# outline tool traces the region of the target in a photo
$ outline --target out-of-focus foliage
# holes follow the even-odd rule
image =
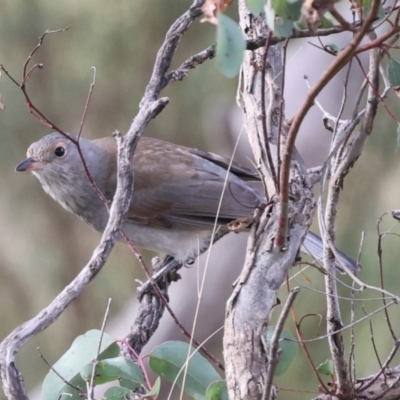
[[[217,41],[216,56],[219,67],[224,74],[229,77],[234,77],[239,73],[241,66],[246,45],[244,37],[238,24],[230,18],[220,12],[218,15]]]
[[[141,96],[149,78],[156,53],[171,23],[190,5],[189,1],[174,0],[153,2],[145,1],[59,1],[34,0],[27,2],[17,0],[2,2],[0,17],[0,62],[19,81],[23,64],[44,31],[70,27],[67,32],[48,36],[32,61],[44,63],[44,68],[35,72],[27,86],[34,102],[55,124],[68,131],[76,132],[79,126],[89,86],[93,78],[91,66],[96,66],[96,83],[83,131],[84,136],[93,138],[109,135],[116,129],[125,132],[136,112]],[[37,180],[29,174],[16,173],[14,169],[17,163],[24,158],[27,146],[49,132],[28,113],[21,91],[3,73],[0,85],[0,91],[5,109],[0,114],[0,184],[0,277],[0,339],[4,338],[14,327],[33,316],[53,298],[80,270],[89,258],[99,236],[82,222],[66,212],[44,193]],[[108,297],[113,297],[112,314],[117,313],[123,303],[136,292],[135,277],[143,275],[131,253],[122,245],[118,245],[107,265],[84,295],[77,299],[56,324],[22,350],[20,364],[29,388],[42,379],[47,368],[39,359],[36,347],[40,346],[50,363],[55,361],[78,334],[101,324]],[[186,145],[208,148],[206,140],[222,145],[226,143],[224,114],[229,107],[233,106],[236,82],[223,78],[213,61],[195,70],[188,81],[171,85],[163,94],[171,97],[171,103],[163,113],[150,124],[147,134]],[[197,21],[184,37],[172,66],[177,66],[192,54],[213,43],[215,39],[215,27]]]
[[[85,367],[91,371],[93,370],[93,366],[92,362],[94,359],[93,354],[99,353],[98,360],[112,359],[115,360],[119,355],[120,349],[110,336],[106,334],[102,335],[101,330],[91,330],[77,337],[69,348],[57,362],[53,363],[54,370],[49,371],[42,385],[41,396],[41,400],[52,400],[68,393],[71,400],[78,400],[82,398],[74,388],[78,387],[85,392],[86,386],[86,377],[79,372]],[[101,340],[101,347],[98,352],[98,347]],[[60,379],[61,375],[65,380]],[[70,386],[66,382],[71,384]]]
[[[177,385],[193,398],[197,400],[205,400],[208,387],[215,381],[220,381],[221,377],[208,360],[195,349],[186,343],[179,341],[168,341],[155,348],[150,355],[149,361],[149,365],[152,370],[163,378]]]
[[[97,68],[96,84],[83,132],[86,137],[99,137],[111,134],[116,129],[125,132],[136,112],[142,93],[149,78],[156,52],[169,26],[191,3],[187,0],[95,0],[29,0],[9,0],[2,3],[0,15],[0,61],[15,78],[19,79],[24,61],[45,30],[70,26],[69,32],[48,36],[33,61],[44,63],[44,69],[36,71],[28,84],[28,89],[36,105],[62,129],[74,132],[78,129],[88,89],[92,79],[91,65]],[[1,101],[6,108],[0,111],[0,339],[4,338],[12,329],[38,312],[77,274],[89,258],[99,236],[75,217],[67,213],[43,192],[38,182],[31,175],[13,172],[16,164],[23,159],[28,145],[48,132],[36,122],[27,110],[20,90],[3,73],[0,85]],[[356,256],[362,229],[366,232],[362,261],[362,280],[378,282],[376,220],[384,211],[400,207],[399,160],[396,151],[396,126],[381,107],[368,147],[345,182],[338,218],[338,243],[340,248]],[[214,60],[194,70],[186,81],[173,84],[162,93],[172,99],[165,111],[150,124],[147,134],[179,143],[230,155],[232,142],[229,132],[241,130],[242,122],[231,110],[235,108],[236,80],[223,78]],[[101,273],[55,324],[22,349],[17,360],[29,389],[43,381],[48,368],[40,360],[36,351],[38,345],[50,363],[58,359],[77,335],[101,325],[108,298],[113,297],[110,318],[114,317],[129,298],[135,294],[135,277],[144,277],[127,246],[118,245]],[[201,313],[200,341],[223,324],[224,305],[245,251],[244,247],[228,245],[209,269],[220,278],[207,281]],[[305,73],[313,83],[332,58],[309,45],[295,41],[289,46],[285,89],[287,116],[291,117],[303,101],[307,88],[303,81]],[[323,128],[320,111],[314,108],[302,127],[299,148],[309,166],[319,165],[326,157],[329,133]],[[309,393],[285,392],[284,388],[306,390],[317,386],[303,353],[299,355],[288,373],[277,380],[282,387],[280,398],[310,398]],[[196,295],[196,271],[184,271],[185,282],[174,286],[170,301],[187,327],[191,325]],[[185,35],[173,64],[175,67],[194,53],[203,49],[215,41],[215,26],[196,22]],[[369,336],[369,325],[363,324],[355,328],[359,347],[355,348],[359,376],[366,375],[378,369]],[[386,289],[398,292],[398,238],[390,237],[385,241],[384,250]],[[325,315],[323,295],[304,288],[297,299],[294,307],[298,316],[310,313]],[[331,114],[338,113],[341,101],[343,73],[319,99]],[[378,349],[383,359],[391,345],[382,314],[372,320]],[[317,270],[309,270],[296,279],[303,285],[323,291],[323,277]],[[304,337],[308,340],[324,333],[317,317],[307,319],[301,326]],[[310,352],[317,366],[330,356],[325,341],[309,343]],[[353,66],[348,95],[355,95],[363,76],[358,67]],[[366,312],[379,306],[379,300],[373,303],[365,301]],[[399,102],[391,97],[387,103],[395,112]],[[133,310],[123,332],[127,333],[134,314]],[[349,302],[344,319],[349,324]],[[192,288],[190,294],[180,292],[186,287]],[[393,318],[395,329],[399,329],[398,318]],[[364,315],[360,308],[355,317],[360,318]],[[284,288],[280,297],[283,303],[286,293]],[[162,321],[165,334],[166,317]],[[387,228],[393,223],[387,219]],[[234,257],[228,260],[230,251]],[[287,328],[293,330],[290,321]]]

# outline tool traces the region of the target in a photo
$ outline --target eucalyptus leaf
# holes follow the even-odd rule
[[[238,24],[233,20],[224,14],[220,13],[218,15],[217,35],[216,58],[220,70],[228,77],[234,77],[239,73],[243,59],[244,51],[246,47],[246,42]]]
[[[284,37],[288,37],[292,35],[293,31],[296,27],[295,23],[300,20],[301,12],[302,4],[303,4],[302,0],[267,0],[266,13],[266,17],[268,26],[272,29],[277,36]]]
[[[144,379],[141,371],[138,365],[129,360],[128,360],[123,357],[114,358],[102,360],[97,363],[95,371],[94,383],[98,385],[117,380],[124,379],[133,382],[134,387],[130,386],[130,389],[134,389],[144,384]],[[90,381],[93,372],[94,364],[89,362],[80,372],[82,378],[86,381]]]
[[[398,87],[400,84],[400,64],[397,60],[392,57],[389,59],[388,66],[388,77],[390,84],[394,87]]]
[[[213,382],[222,379],[219,375],[208,361],[191,347],[189,353],[189,344],[177,341],[170,341],[156,347],[150,354],[149,365],[152,370],[172,383],[176,380],[179,387],[182,387],[185,370],[185,364],[188,359],[189,354],[191,354],[190,360],[187,368],[184,391],[197,400],[207,400],[206,392],[209,385]]]
[[[258,15],[264,10],[265,0],[247,0],[247,5],[250,10],[254,15]]]
[[[208,400],[229,400],[228,392],[227,387],[226,381],[222,380],[212,382],[207,389],[206,395]]]
[[[127,388],[118,386],[114,386],[116,387],[109,388],[104,394],[102,400],[125,400],[129,397],[128,396],[132,394],[132,391]]]
[[[289,330],[283,329],[280,336],[278,345],[280,352],[279,356],[279,360],[275,370],[274,376],[277,377],[287,372],[290,367],[294,361],[297,357],[298,353],[298,344],[293,336]],[[275,330],[275,326],[269,326],[267,333],[267,345],[269,350],[270,343]]]
[[[334,367],[333,360],[329,359],[328,359],[317,367],[317,370],[320,374],[328,376],[332,376],[334,373]]]
[[[158,376],[151,390],[146,395],[149,397],[154,396],[152,397],[157,397],[159,394],[161,387],[161,380]]]
[[[53,369],[66,381],[71,383],[75,387],[79,386],[82,390],[86,391],[86,384],[79,374],[80,371],[85,365],[94,360],[97,354],[98,346],[101,335],[101,331],[97,330],[91,330],[77,337],[64,355],[53,365]],[[78,391],[67,384],[51,369],[43,381],[41,399],[44,400],[51,400],[58,399],[62,394],[66,394],[60,399],[78,400],[82,399]],[[100,351],[99,360],[107,358],[115,357],[119,355],[119,347],[114,343],[114,339],[110,336],[104,333],[103,336]],[[71,397],[65,396],[71,393]]]

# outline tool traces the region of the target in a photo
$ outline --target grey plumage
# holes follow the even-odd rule
[[[209,242],[218,209],[218,222],[222,231],[227,230],[226,224],[239,218],[252,216],[256,207],[265,202],[263,196],[245,180],[258,180],[254,172],[233,163],[229,173],[228,168],[230,161],[218,155],[150,138],[141,138],[139,142],[132,161],[134,172],[134,191],[129,210],[122,228],[135,245],[168,254],[183,262],[196,255],[198,247]],[[57,132],[44,137],[30,146],[27,153],[28,158],[17,166],[17,171],[32,171],[41,183],[45,191],[69,211],[77,215],[98,231],[104,231],[108,218],[107,209],[88,180],[75,144]],[[110,137],[94,140],[80,139],[81,149],[91,175],[99,188],[108,201],[112,200],[116,187],[117,161],[117,150],[115,140]],[[322,249],[321,237],[309,232],[302,248],[316,259],[321,259]],[[340,252],[341,259],[353,271],[359,269],[359,264]]]

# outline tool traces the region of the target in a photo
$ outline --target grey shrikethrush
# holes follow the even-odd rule
[[[134,245],[167,254],[184,263],[196,257],[199,247],[208,247],[222,192],[223,194],[218,220],[222,231],[227,231],[227,224],[238,219],[252,216],[256,207],[266,202],[264,197],[245,180],[259,180],[257,174],[234,163],[228,173],[229,160],[214,154],[173,144],[152,138],[143,137],[139,141],[132,162],[134,173],[134,189],[129,210],[122,228]],[[103,232],[108,220],[108,210],[90,183],[75,144],[59,133],[51,133],[31,145],[27,152],[27,158],[16,167],[16,171],[31,171],[38,179],[47,193],[67,210],[75,214],[96,230]],[[117,147],[115,139],[110,136],[101,139],[89,140],[80,137],[79,143],[89,171],[97,186],[108,201],[112,201],[115,192],[117,179]],[[309,231],[304,242],[302,250],[312,255],[315,259],[320,260],[322,255],[322,239],[315,234]],[[359,264],[339,251],[342,262],[353,271],[359,269]],[[228,175],[226,188],[223,193],[227,173]]]

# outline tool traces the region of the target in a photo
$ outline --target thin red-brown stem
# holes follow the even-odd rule
[[[305,100],[299,111],[295,116],[291,123],[284,151],[280,176],[280,213],[278,231],[276,236],[275,243],[278,247],[282,248],[286,247],[288,227],[289,186],[290,167],[296,138],[300,127],[305,117],[312,106],[317,96],[331,80],[351,59],[354,55],[357,47],[369,30],[378,13],[380,2],[379,0],[373,0],[370,11],[360,29],[347,46],[339,53],[331,64],[316,83],[309,91]]]
[[[297,336],[301,347],[304,352],[306,357],[313,372],[320,385],[323,389],[325,393],[331,393],[331,391],[326,385],[321,378],[318,372],[306,345],[303,340],[303,337],[300,329],[300,325],[297,322],[297,320],[295,312],[294,307],[291,307],[291,312],[293,320],[295,323],[295,327]]]
[[[289,43],[289,39],[287,39],[284,44],[282,50],[283,54],[282,67],[282,82],[280,91],[281,95],[279,116],[278,129],[277,153],[278,176],[280,176],[281,160],[281,140],[282,130],[283,112],[285,103],[284,98],[285,80],[286,62],[287,48]],[[277,186],[279,191],[280,184],[278,180]]]
[[[185,336],[191,339],[196,346],[213,362],[222,370],[224,371],[225,369],[221,361],[214,356],[203,346],[194,338],[192,338],[190,333],[181,323],[175,313],[174,313],[167,300],[160,290],[157,284],[152,277],[150,272],[144,262],[143,258],[139,252],[138,252],[133,244],[124,232],[121,229],[121,234],[124,238],[132,252],[134,253],[152,286],[155,292],[162,302],[163,304],[170,314],[175,323]]]
[[[37,350],[39,354],[39,356],[49,368],[52,371],[68,386],[74,389],[80,394],[84,396],[85,395],[85,391],[81,388],[73,385],[65,379],[62,375],[57,372],[54,368],[47,360],[41,352],[39,347],[37,347]]]
[[[371,341],[375,355],[379,365],[380,369],[383,370],[383,366],[377,349],[375,341],[374,336],[373,328],[371,318],[369,319],[370,335]],[[386,386],[390,386],[389,385],[387,381],[387,377],[384,373],[383,376],[383,378],[385,382]],[[364,309],[364,307],[363,306],[363,310],[366,315],[368,315],[367,314]]]
[[[29,71],[27,73],[25,77],[24,75],[23,82],[22,81],[21,86],[25,85],[26,81],[27,82],[34,71],[36,69],[43,69],[43,65],[42,63],[38,63],[38,64],[33,65]]]
[[[83,127],[85,119],[86,119],[87,112],[90,101],[94,88],[94,86],[96,78],[96,71],[95,67],[90,67],[93,69],[94,73],[92,82],[90,86],[89,90],[85,104],[84,109],[79,128],[77,137],[79,141]]]
[[[129,342],[123,339],[118,339],[120,340],[116,340],[116,343],[121,343],[127,347],[133,353],[136,358],[136,359],[139,364],[144,376],[147,386],[148,390],[151,390],[152,385],[151,384],[146,368],[143,361],[143,357],[138,354],[132,346],[130,346]]]
[[[77,139],[69,135],[59,128],[46,117],[32,102],[27,92],[25,83],[29,80],[30,75],[28,77],[26,72],[28,65],[34,53],[38,50],[42,43],[45,36],[50,33],[61,32],[69,28],[53,31],[46,31],[39,39],[38,45],[32,50],[24,64],[22,80],[25,84],[19,84],[1,64],[1,68],[6,74],[22,91],[24,95],[28,109],[40,123],[58,132],[63,135],[76,145],[79,154],[86,174],[92,187],[103,202],[109,212],[109,203],[93,179],[84,158],[80,145],[79,140],[94,86],[94,79],[91,85],[89,91],[85,104],[84,110]],[[139,262],[147,277],[151,282],[156,293],[170,314],[174,321],[186,337],[191,338],[191,334],[185,329],[176,316],[169,305],[168,302],[159,289],[157,284],[153,280],[149,271],[145,264],[142,256],[136,249],[122,229],[119,233],[123,236],[131,250]],[[193,343],[213,362],[222,370],[224,370],[223,363],[210,353],[204,346],[200,347],[200,343],[193,337]],[[29,75],[36,68],[33,68],[28,73]]]
[[[295,324],[296,334],[300,344],[302,348],[314,374],[320,385],[326,393],[332,393],[329,389],[325,384],[321,378],[315,366],[311,356],[306,345],[303,340],[302,334],[300,328],[300,323],[298,322],[294,307],[293,305],[291,308],[291,312],[292,318]],[[286,286],[288,291],[290,291],[290,284],[288,279],[286,279]]]
[[[363,74],[369,85],[373,91],[375,95],[376,96],[377,96],[383,105],[389,116],[398,124],[399,122],[395,116],[389,109],[385,101],[380,94],[377,89],[372,83],[369,78],[368,75],[364,69],[361,61],[357,55],[355,58],[356,59]]]
[[[68,30],[70,28],[68,27],[60,29],[51,31],[52,30],[46,30],[43,34],[43,35],[39,37],[39,41],[38,43],[31,52],[28,56],[23,66],[22,77],[23,77],[22,82],[24,82],[24,79],[27,75],[27,67],[33,56],[38,50],[41,46],[43,42],[46,35],[64,32]]]
[[[377,47],[381,47],[387,39],[388,39],[397,33],[400,32],[400,26],[396,25],[395,25],[390,31],[378,38],[364,45],[359,46],[356,50],[354,54],[359,54]]]

